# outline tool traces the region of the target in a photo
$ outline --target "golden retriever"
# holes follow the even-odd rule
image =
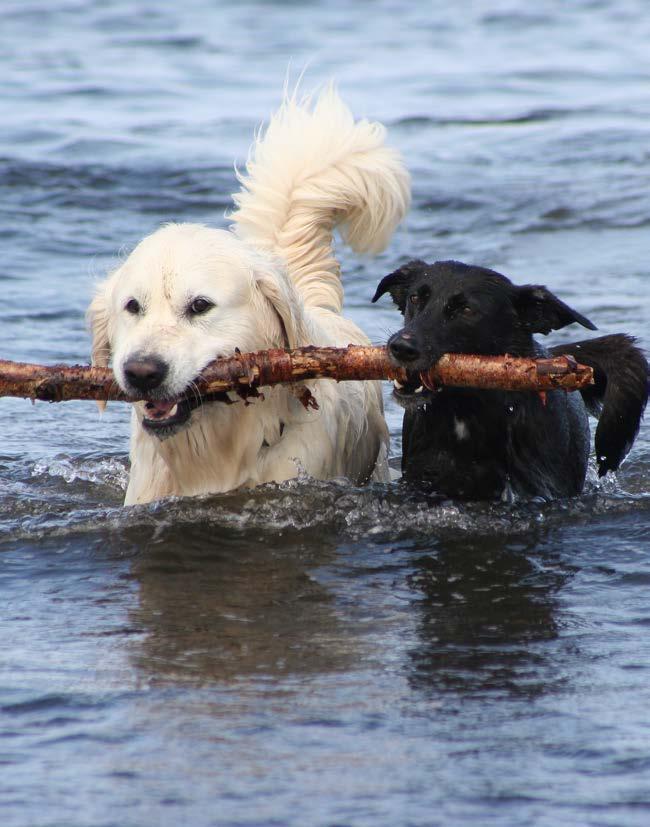
[[[132,409],[131,471],[125,504],[144,503],[168,496],[214,493],[292,478],[303,472],[316,478],[346,477],[358,483],[387,477],[386,452],[387,435],[379,383],[316,381],[308,384],[320,409],[305,410],[294,387],[267,388],[250,404],[200,400],[192,392],[194,380],[208,361],[236,352],[310,344],[340,346],[368,341],[358,327],[341,315],[342,287],[333,248],[333,229],[340,226],[343,239],[357,251],[376,252],[382,250],[410,204],[409,177],[396,151],[385,146],[382,125],[355,120],[331,86],[314,103],[288,96],[251,149],[229,231],[186,223],[166,225],[141,241],[125,261],[101,284],[89,308],[93,365],[107,365],[111,359],[118,385],[136,400]]]

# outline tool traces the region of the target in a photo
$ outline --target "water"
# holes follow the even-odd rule
[[[299,480],[254,491],[123,509],[129,413],[114,403],[101,420],[91,402],[57,406],[0,399],[0,809],[3,827],[197,825],[646,825],[650,817],[650,548],[650,432],[646,424],[621,474],[568,503],[470,506],[435,501],[392,485],[357,489],[345,483]],[[368,304],[380,277],[410,256],[459,259],[497,268],[521,282],[543,282],[608,332],[629,331],[647,347],[650,312],[647,259],[650,218],[650,13],[642,0],[425,3],[268,2],[155,4],[114,0],[4,0],[0,13],[1,357],[15,360],[84,362],[90,350],[82,316],[97,280],[144,235],[166,220],[196,220],[222,226],[234,184],[233,161],[244,162],[252,131],[277,105],[290,61],[294,78],[307,63],[306,88],[334,75],[355,113],[384,120],[414,175],[414,209],[387,252],[372,262],[343,253],[347,312],[379,343],[400,324],[394,309]],[[400,411],[387,399],[393,457],[399,457]]]

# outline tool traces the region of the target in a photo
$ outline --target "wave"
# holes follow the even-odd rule
[[[96,163],[84,164],[46,162],[0,156],[0,188],[5,189],[5,208],[33,210],[40,206],[47,207],[48,212],[55,208],[79,208],[102,211],[124,209],[131,211],[176,213],[186,216],[191,213],[221,216],[225,209],[233,205],[229,194],[237,188],[232,168],[217,165],[176,168],[160,166],[125,166]],[[65,150],[73,155],[80,148],[70,145]]]
[[[561,120],[598,111],[592,108],[567,108],[541,107],[518,113],[478,117],[452,117],[421,115],[411,115],[392,121],[391,126],[402,128],[415,128],[420,129],[427,126],[446,127],[454,126],[469,127],[488,127],[511,126],[542,123]]]
[[[538,500],[509,504],[455,502],[396,483],[355,487],[345,480],[319,481],[305,477],[219,495],[167,499],[143,506],[120,507],[119,503],[128,478],[125,462],[115,459],[78,463],[68,460],[35,463],[32,469],[32,478],[40,481],[40,491],[31,490],[29,497],[24,497],[29,484],[15,482],[12,496],[23,503],[0,515],[5,525],[0,545],[60,539],[74,536],[125,533],[132,539],[141,534],[168,532],[174,535],[198,526],[214,538],[225,530],[243,535],[265,533],[270,536],[286,532],[337,536],[337,539],[422,539],[447,533],[466,535],[496,536],[525,534],[560,523],[613,513],[650,514],[650,495],[622,493],[614,478],[599,482],[591,481],[587,493],[578,498],[549,502]],[[96,489],[89,497],[89,486]]]

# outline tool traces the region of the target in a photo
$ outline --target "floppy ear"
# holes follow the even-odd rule
[[[110,342],[108,333],[109,315],[105,287],[102,287],[96,294],[87,310],[86,317],[92,336],[91,361],[94,366],[104,367],[108,366],[111,354]],[[100,412],[104,411],[107,403],[103,401],[97,401]]]
[[[105,291],[102,287],[95,295],[87,311],[86,316],[92,337],[91,359],[94,366],[107,367],[110,359],[111,353],[108,331],[109,315]]]
[[[402,313],[404,313],[409,288],[414,278],[420,274],[423,269],[427,266],[426,262],[419,260],[412,260],[398,269],[384,277],[378,286],[372,301],[374,303],[383,295],[387,292],[389,292],[394,302]]]
[[[524,326],[532,333],[540,333],[547,334],[552,330],[556,330],[576,322],[589,329],[596,330],[596,326],[588,319],[561,301],[544,286],[532,285],[525,285],[520,287],[516,287],[513,302],[517,313]]]
[[[295,348],[308,343],[300,301],[290,285],[279,279],[267,274],[262,274],[257,277],[256,283],[261,293],[269,302],[279,317],[281,324],[286,347]]]

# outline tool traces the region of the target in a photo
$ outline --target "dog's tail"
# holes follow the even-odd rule
[[[599,417],[595,438],[595,447],[599,476],[604,476],[607,472],[616,470],[630,449],[637,435],[648,399],[650,368],[642,350],[636,346],[634,338],[625,334],[614,334],[579,342],[556,346],[551,349],[553,354],[571,354],[581,363],[591,367],[594,372],[594,383],[580,391],[590,413]]]
[[[338,264],[333,253],[333,230],[338,226],[344,240],[357,252],[379,253],[387,244],[395,227],[405,214],[410,203],[410,179],[398,153],[384,144],[385,131],[382,125],[364,120],[355,122],[351,113],[341,100],[333,86],[328,86],[315,103],[288,95],[252,148],[245,174],[240,174],[241,191],[233,196],[237,209],[232,216],[239,236],[281,257],[288,265],[289,273],[306,304],[340,311],[343,297]]]

